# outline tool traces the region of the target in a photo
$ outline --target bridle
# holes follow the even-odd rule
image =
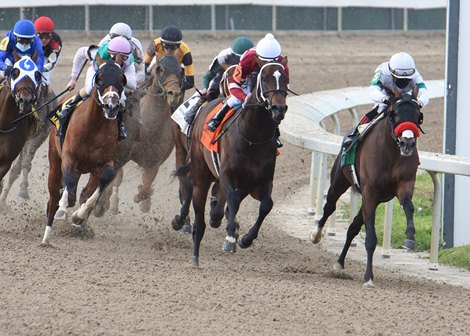
[[[265,107],[270,112],[272,108],[272,100],[275,95],[280,94],[287,98],[288,91],[279,88],[280,83],[279,81],[281,74],[278,69],[272,74],[276,79],[277,85],[276,89],[264,90],[262,78],[263,76],[263,70],[268,67],[273,66],[278,66],[285,70],[285,68],[282,64],[278,63],[267,63],[262,66],[259,73],[257,77],[257,84],[256,97],[257,101]],[[267,93],[273,93],[270,99],[267,99],[266,96]]]
[[[114,98],[118,102],[117,106],[119,107],[120,102],[122,94],[124,91],[124,87],[126,83],[123,83],[119,81],[116,83],[112,83],[106,80],[101,86],[97,81],[97,77],[105,71],[104,65],[109,63],[103,63],[100,67],[96,73],[95,73],[93,81],[94,81],[96,88],[96,95],[94,96],[95,100],[99,106],[103,111],[106,118],[106,113],[109,109],[108,102]],[[122,74],[122,70],[120,65],[114,62],[114,66],[118,67],[120,74]],[[108,91],[104,92],[108,87],[116,87],[117,91],[112,88]],[[117,69],[111,68],[115,73]]]
[[[420,106],[417,100],[413,98],[401,98],[394,102],[391,107],[387,110],[388,116],[389,121],[390,119],[391,125],[391,135],[396,145],[399,147],[400,140],[395,133],[395,129],[403,122],[397,123],[396,120],[396,114],[398,114],[397,108],[404,103],[408,103],[412,104],[415,108],[418,116],[416,121],[407,121],[414,124],[417,128],[421,130],[421,125],[423,120],[422,116],[422,112],[420,110]]]
[[[157,84],[157,88],[156,93],[150,92],[146,89],[146,94],[148,94],[152,96],[164,97],[166,98],[169,94],[167,89],[166,88],[167,85],[170,85],[174,83],[177,83],[180,88],[181,84],[182,76],[180,71],[177,72],[177,79],[172,79],[168,80],[168,76],[172,73],[167,73],[166,71],[160,76],[158,75],[156,70],[155,71],[155,79]],[[161,64],[161,60],[157,61],[156,68]],[[161,66],[165,69],[163,65]]]

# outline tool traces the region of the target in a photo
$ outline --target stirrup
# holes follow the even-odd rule
[[[120,126],[118,130],[118,139],[119,141],[127,139],[128,136],[123,126]]]

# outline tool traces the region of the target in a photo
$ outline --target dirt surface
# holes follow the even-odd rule
[[[55,224],[51,248],[40,247],[46,221],[44,212],[48,195],[46,185],[48,170],[46,146],[42,146],[35,159],[30,190],[32,200],[26,201],[16,198],[17,185],[8,199],[9,209],[2,216],[0,227],[0,312],[0,335],[334,335],[459,335],[468,334],[470,290],[405,276],[396,271],[375,270],[375,288],[364,288],[361,282],[365,268],[363,263],[346,260],[346,276],[339,277],[331,270],[337,256],[322,251],[308,242],[286,235],[279,227],[295,222],[302,214],[293,215],[277,220],[279,216],[267,217],[257,240],[251,248],[227,255],[221,251],[225,230],[207,228],[201,249],[201,269],[194,269],[191,264],[192,246],[191,236],[172,231],[170,221],[179,209],[177,198],[177,182],[170,177],[174,166],[173,155],[162,167],[154,184],[155,195],[150,213],[143,215],[131,199],[140,180],[140,170],[133,163],[127,164],[121,194],[121,214],[89,219],[90,231],[85,235],[76,235],[67,224]],[[398,51],[409,51],[415,58],[424,79],[444,79],[445,34],[363,34],[355,35],[278,35],[290,65],[292,89],[299,93],[367,85],[376,66]],[[276,205],[286,201],[295,202],[295,192],[309,181],[310,152],[285,143],[277,165],[273,198]],[[188,35],[184,37],[192,50],[199,84],[201,76],[219,50],[229,45],[231,36]],[[442,151],[443,100],[436,100],[426,109],[424,129],[429,133],[420,138],[420,150]],[[54,73],[54,89],[59,93],[67,82],[74,52],[78,47],[98,42],[99,37],[66,36],[60,63]],[[245,199],[239,213],[242,234],[254,223],[258,202]],[[145,47],[151,37],[142,35],[142,41]],[[263,35],[252,35],[256,41]]]

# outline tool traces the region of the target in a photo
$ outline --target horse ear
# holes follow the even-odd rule
[[[19,61],[21,58],[19,54],[17,53],[15,49],[14,49],[12,53],[14,60],[15,63]]]
[[[126,74],[122,74],[122,79],[121,81],[123,85],[123,87],[125,87],[127,83],[127,79],[125,75]]]
[[[36,71],[35,74],[35,78],[37,83],[40,83],[42,79],[42,75],[40,71]]]
[[[96,58],[95,59],[98,64],[98,67],[105,63],[105,61],[101,58],[99,54],[96,54]]]
[[[419,89],[418,85],[415,85],[413,89],[412,95],[413,99],[417,99],[419,91]]]
[[[400,96],[400,94],[397,88],[398,87],[394,87],[394,89],[393,93],[396,98],[399,98]]]
[[[11,72],[10,73],[10,77],[14,80],[15,80],[19,77],[20,73],[20,69],[16,68],[13,68]]]
[[[35,64],[38,57],[38,52],[37,51],[35,52],[34,53],[32,57],[33,62],[35,62]]]
[[[281,62],[282,65],[285,66],[286,66],[288,61],[287,56],[286,57],[285,56]]]

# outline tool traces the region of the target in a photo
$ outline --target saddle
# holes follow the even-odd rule
[[[236,111],[235,107],[232,107],[228,112],[221,123],[215,131],[212,131],[207,128],[207,124],[212,117],[218,112],[224,103],[222,100],[218,105],[215,106],[211,112],[209,112],[204,123],[204,127],[201,139],[202,144],[210,151],[219,152],[218,139],[220,136],[226,122]]]

